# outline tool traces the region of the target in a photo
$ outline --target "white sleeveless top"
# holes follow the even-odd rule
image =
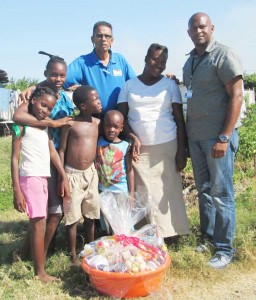
[[[50,177],[50,155],[49,146],[48,127],[42,130],[37,128],[31,127],[26,126],[26,130],[25,134],[22,138],[21,143],[21,148],[22,160],[20,168],[20,176],[35,176]]]

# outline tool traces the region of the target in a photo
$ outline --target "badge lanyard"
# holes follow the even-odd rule
[[[203,59],[208,53],[209,52],[205,52],[201,57],[199,61],[198,62],[194,68],[194,64],[195,58],[193,57],[191,66],[191,70],[190,83],[188,89],[189,90],[191,90],[192,80],[193,75],[195,72],[198,66],[199,66]]]

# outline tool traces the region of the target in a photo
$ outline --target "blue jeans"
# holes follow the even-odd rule
[[[198,191],[201,230],[203,235],[211,239],[216,249],[216,253],[232,256],[234,252],[233,243],[236,221],[235,209],[234,188],[233,183],[234,161],[239,142],[238,131],[235,129],[231,136],[227,151],[225,156],[217,159],[212,157],[211,154],[213,145],[216,143],[217,139],[206,140],[202,141],[189,141],[189,146],[196,186]]]

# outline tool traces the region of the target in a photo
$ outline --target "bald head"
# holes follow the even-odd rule
[[[104,118],[103,128],[104,130],[104,135],[106,139],[115,142],[119,142],[120,140],[118,137],[120,133],[123,129],[123,126],[124,118],[122,113],[116,110],[111,110],[107,112]]]
[[[120,111],[116,110],[111,110],[107,112],[104,119],[112,120],[113,119],[118,119],[120,123],[121,121],[122,125],[124,120],[123,114]]]
[[[209,16],[205,13],[201,12],[196,12],[198,13],[193,14],[190,18],[188,22],[188,28],[190,28],[193,24],[195,21],[195,20],[199,18],[199,19],[203,17],[203,18],[207,19],[210,24],[211,24],[211,20]]]
[[[214,25],[212,25],[210,18],[207,14],[200,12],[193,14],[189,20],[188,25],[188,29],[187,31],[196,48],[198,55],[201,55],[205,50],[210,42],[212,38],[212,34],[214,31]]]

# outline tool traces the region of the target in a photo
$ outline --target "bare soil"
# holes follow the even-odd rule
[[[209,276],[207,276],[207,270],[204,278],[196,278],[188,274],[184,276],[184,271],[180,274],[171,274],[168,278],[168,282],[165,283],[162,290],[159,294],[150,296],[149,299],[160,300],[237,300],[256,300],[256,264],[248,266],[248,269],[237,271],[237,267],[232,268],[233,264],[222,270],[209,270]],[[195,204],[197,200],[197,191],[194,182],[193,173],[182,174],[183,182],[183,192],[186,205],[190,206]],[[239,188],[243,191],[243,186]],[[208,278],[214,278],[214,280],[210,279]],[[207,256],[206,258],[205,257],[207,263]]]
[[[251,269],[244,272],[244,271],[239,272],[232,270],[232,265],[224,270],[213,271],[216,272],[216,278],[213,283],[206,279],[184,278],[173,277],[170,281],[169,286],[171,291],[166,300],[209,300],[242,300],[256,300],[256,274],[255,270]],[[156,300],[158,298],[153,298]]]

